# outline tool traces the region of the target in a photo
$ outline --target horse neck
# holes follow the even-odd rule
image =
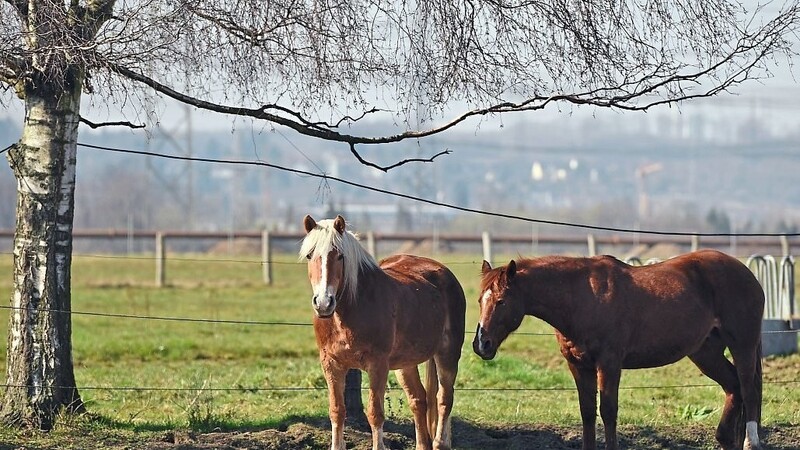
[[[573,274],[550,268],[529,268],[517,275],[524,277],[521,283],[525,305],[525,314],[540,318],[555,328],[566,333],[571,326],[570,316],[574,314],[574,302],[570,288],[572,284],[569,279]]]
[[[357,285],[353,286],[349,289],[340,288],[340,292],[337,292],[337,296],[343,300],[341,307],[344,316],[350,309],[364,304],[365,301],[372,297],[375,297],[376,286],[381,285],[381,280],[385,275],[380,268],[373,268],[360,266],[357,280]]]

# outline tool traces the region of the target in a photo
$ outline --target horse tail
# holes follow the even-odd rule
[[[427,410],[427,418],[429,435],[432,441],[435,439],[437,431],[438,413],[438,405],[437,401],[438,385],[439,386],[437,369],[435,360],[432,358],[426,362],[426,372],[425,383]]]

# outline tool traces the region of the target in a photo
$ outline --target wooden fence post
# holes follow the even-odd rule
[[[693,252],[698,250],[699,248],[699,236],[695,235],[691,235],[691,246],[690,250]]]
[[[790,249],[788,238],[785,234],[780,236],[780,240],[782,251],[782,256],[788,256],[791,254]]]
[[[592,257],[597,255],[596,247],[596,243],[595,238],[593,234],[589,234],[587,235],[588,255],[588,256]]]
[[[356,369],[351,369],[346,373],[344,397],[346,412],[346,417],[361,422],[365,421],[365,416],[363,408],[363,403],[361,393],[361,386],[362,374],[360,370]]]
[[[156,232],[155,241],[156,276],[155,282],[157,287],[163,287],[165,283],[165,271],[166,267],[165,254],[166,252],[163,232]]]
[[[374,233],[375,232],[369,231],[366,234],[366,238],[367,250],[370,255],[374,258],[376,258],[377,253],[376,252],[376,245]]]
[[[482,234],[483,258],[483,260],[489,262],[491,265],[492,261],[492,249],[491,238],[489,232],[485,231]]]
[[[262,248],[262,264],[263,280],[265,284],[272,285],[272,255],[270,234],[268,230],[263,230],[261,238]]]

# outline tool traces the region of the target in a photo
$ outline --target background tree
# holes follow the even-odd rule
[[[70,280],[76,156],[79,123],[95,126],[115,124],[156,123],[147,99],[169,97],[183,103],[219,113],[253,117],[317,138],[341,143],[363,164],[379,167],[359,155],[359,146],[390,143],[437,134],[474,116],[543,109],[554,102],[642,111],[655,105],[717,94],[749,79],[765,76],[774,57],[792,54],[786,38],[798,29],[798,3],[791,0],[767,18],[759,8],[749,13],[736,1],[710,0],[602,1],[598,0],[534,2],[526,0],[496,0],[400,2],[375,0],[346,1],[164,0],[3,0],[0,4],[0,84],[17,96],[0,100],[24,102],[25,116],[20,139],[6,151],[17,182],[16,235],[14,241],[14,280],[9,327],[7,386],[0,413],[5,423],[50,428],[59,410],[82,411],[71,359]],[[400,130],[383,136],[358,136],[358,121],[367,115],[392,114]],[[116,121],[97,123],[81,115],[81,104],[103,105]],[[431,160],[445,152],[426,158],[409,158],[380,168],[384,170],[414,161]]]

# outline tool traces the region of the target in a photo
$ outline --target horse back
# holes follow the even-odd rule
[[[724,253],[714,250],[702,250],[680,256],[668,261],[682,269],[692,281],[709,299],[716,314],[723,323],[739,323],[748,319],[753,322],[760,324],[764,308],[764,291],[753,273],[739,260]]]
[[[396,343],[404,342],[410,347],[418,347],[422,341],[434,344],[438,351],[453,353],[452,357],[457,361],[464,338],[465,326],[466,300],[463,289],[455,276],[447,267],[435,260],[419,256],[402,254],[388,257],[380,262],[381,268],[391,281],[391,285],[386,287],[387,293],[391,292],[395,306],[395,323]]]
[[[716,327],[726,336],[736,336],[736,340],[752,341],[759,339],[764,303],[763,290],[749,269],[737,259],[714,250],[703,250],[675,257],[657,264],[642,266],[630,266],[610,257],[590,258],[587,288],[591,301],[582,316],[586,330],[593,330],[599,336],[597,352],[607,348],[624,348],[624,368],[653,367],[670,363],[694,351]]]
[[[716,311],[722,310],[739,309],[746,310],[751,315],[757,311],[759,316],[763,313],[764,301],[763,290],[752,272],[741,262],[737,259],[724,253],[714,250],[701,250],[695,252],[684,254],[655,265],[651,266],[655,277],[663,276],[664,270],[675,270],[681,273],[686,277],[688,285],[694,289],[705,298],[709,300]],[[668,276],[665,281],[669,280]]]
[[[461,326],[463,332],[463,319],[466,309],[466,302],[462,287],[455,276],[448,268],[438,261],[426,257],[404,254],[390,256],[379,262],[381,268],[394,282],[407,288],[413,292],[414,301],[427,302],[435,302],[440,301],[444,303],[448,317],[455,318],[461,317]]]
[[[749,269],[737,259],[715,250],[702,250],[675,257],[658,264],[640,267],[633,267],[628,270],[634,281],[634,290],[649,299],[647,310],[639,310],[635,317],[644,325],[636,337],[643,342],[654,341],[649,344],[654,345],[655,336],[661,336],[662,342],[671,342],[676,351],[675,356],[679,356],[680,340],[687,344],[696,339],[698,344],[714,329],[720,330],[726,342],[729,336],[740,342],[757,341],[760,337],[761,323],[764,305],[764,294],[758,281]]]

